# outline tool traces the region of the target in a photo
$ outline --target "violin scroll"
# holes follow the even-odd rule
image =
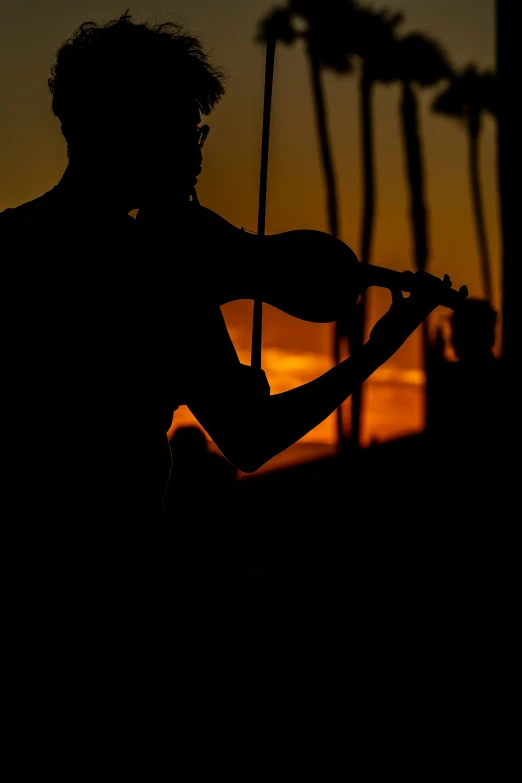
[[[411,293],[420,287],[433,289],[440,292],[440,305],[445,306],[453,310],[459,309],[465,301],[468,295],[467,285],[462,286],[457,290],[445,285],[441,279],[426,272],[414,273],[408,270],[401,272],[382,267],[367,264],[364,268],[363,276],[367,286],[375,286],[387,288],[392,291],[397,290],[404,292]]]

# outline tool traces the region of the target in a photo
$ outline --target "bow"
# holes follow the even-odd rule
[[[276,41],[275,37],[268,37],[266,47],[265,75],[264,94],[263,119],[260,173],[260,180],[257,235],[262,238],[265,234],[266,200],[270,122],[273,77]],[[262,322],[262,308],[263,304],[261,299],[254,299],[251,356],[251,365],[254,369],[261,370]]]

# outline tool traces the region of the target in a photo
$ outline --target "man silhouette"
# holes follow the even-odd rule
[[[408,299],[394,291],[394,302],[360,351],[312,382],[271,397],[266,379],[241,366],[207,276],[198,233],[183,232],[184,215],[202,166],[200,115],[207,115],[224,93],[223,74],[211,64],[199,40],[174,23],[135,24],[128,13],[106,24],[86,22],[59,48],[49,81],[53,111],[60,120],[70,162],[57,186],[34,200],[0,214],[0,236],[10,340],[4,357],[7,458],[3,479],[14,500],[13,513],[18,519],[52,519],[55,526],[85,524],[86,538],[97,524],[105,531],[126,528],[123,540],[164,514],[163,498],[172,462],[166,433],[177,405],[186,404],[229,461],[242,471],[253,471],[318,425],[394,352],[440,302],[440,288],[451,284],[447,276],[438,288],[417,274],[418,288]],[[41,447],[36,454],[30,443],[37,432]],[[215,277],[223,259],[211,259]],[[138,208],[137,221],[128,214]]]
[[[510,400],[512,386],[504,363],[495,356],[493,349],[495,344],[497,313],[486,300],[470,298],[451,317],[451,346],[457,361],[444,360],[445,341],[439,331],[436,344],[429,353],[427,428],[430,448],[433,454],[444,454],[444,469],[459,475],[468,512],[472,501],[483,513],[488,502],[494,507],[502,478],[506,450],[504,443],[510,424],[509,418],[512,407]],[[451,443],[451,449],[447,449],[447,443]]]

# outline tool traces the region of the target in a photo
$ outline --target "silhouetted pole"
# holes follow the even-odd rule
[[[519,68],[520,48],[519,41],[515,42],[520,30],[518,15],[515,15],[515,6],[520,4],[519,0],[496,0],[496,39],[498,122],[498,162],[502,240],[502,358],[514,363],[516,350],[514,325],[516,302],[515,262],[521,251],[517,244],[519,216],[515,215],[515,197],[521,183],[515,181],[520,175],[520,147],[522,146],[520,130],[520,120],[515,121],[515,112],[519,115],[520,108],[519,93]]]
[[[262,237],[265,233],[266,201],[270,121],[272,91],[276,38],[267,38],[266,51],[265,76],[263,118],[259,199],[257,236]],[[257,369],[261,369],[262,323],[262,299],[254,299],[251,358],[251,366]]]

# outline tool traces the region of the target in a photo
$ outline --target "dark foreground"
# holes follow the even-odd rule
[[[293,773],[329,781],[356,764],[384,772],[409,769],[413,780],[424,780],[432,770],[448,775],[448,756],[457,751],[461,777],[489,766],[489,779],[508,779],[500,772],[509,762],[515,724],[511,717],[518,665],[519,575],[515,491],[502,460],[487,463],[461,454],[441,455],[422,437],[399,441],[236,482],[222,462],[211,480],[179,478],[165,524],[147,532],[127,526],[93,546],[92,525],[86,526],[84,542],[72,530],[50,558],[49,532],[36,573],[25,567],[7,580],[3,614],[7,681],[15,690],[13,721],[31,704],[31,716],[46,737],[48,716],[57,710],[81,716],[78,725],[110,735],[115,731],[153,732],[156,742],[196,742],[195,759],[210,736],[242,746],[248,758],[237,779],[249,779],[279,746]],[[272,762],[271,780],[284,774],[277,762]],[[14,573],[4,550],[5,573]],[[66,733],[72,743],[76,729],[71,725]]]

